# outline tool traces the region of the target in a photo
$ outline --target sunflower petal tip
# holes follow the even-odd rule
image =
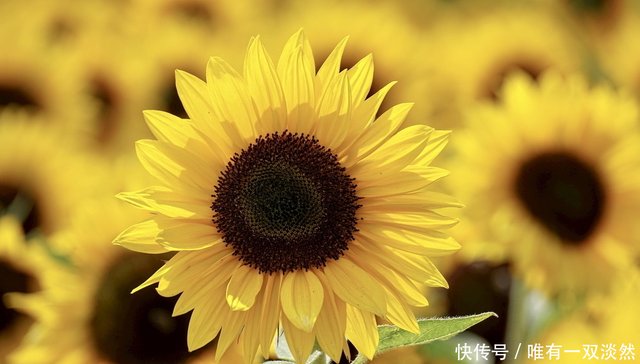
[[[239,297],[231,295],[227,295],[226,297],[227,303],[231,310],[234,311],[246,311],[250,309],[251,305],[244,302]]]

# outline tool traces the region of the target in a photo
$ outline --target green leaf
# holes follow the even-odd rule
[[[490,312],[468,316],[445,318],[418,319],[420,334],[414,334],[401,329],[395,326],[387,325],[382,325],[378,327],[380,339],[376,355],[397,348],[408,346],[420,345],[439,340],[446,340],[464,331],[470,327],[492,316],[497,317],[496,313]],[[368,360],[363,356],[359,355],[352,363],[354,364],[364,364]]]

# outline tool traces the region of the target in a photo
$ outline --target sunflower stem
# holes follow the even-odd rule
[[[358,354],[356,358],[350,363],[353,364],[364,364],[368,363],[368,359],[363,355],[362,354]]]
[[[521,362],[521,358],[526,357],[526,352],[523,353],[523,346],[526,350],[527,328],[527,296],[528,292],[524,284],[518,278],[513,278],[510,289],[509,305],[505,338],[508,350],[512,353],[510,363],[516,363]],[[515,356],[517,351],[519,351],[517,359]]]
[[[14,216],[18,221],[23,222],[27,219],[34,207],[34,201],[20,193],[18,193],[7,207],[3,214],[8,214]]]

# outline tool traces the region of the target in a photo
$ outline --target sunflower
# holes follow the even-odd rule
[[[32,321],[6,305],[3,299],[5,294],[12,292],[33,292],[39,289],[38,271],[40,266],[39,261],[43,255],[35,246],[30,246],[25,243],[25,238],[19,223],[16,219],[10,216],[2,216],[0,220],[0,272],[2,276],[0,283],[0,361],[5,362],[6,355],[17,347]]]
[[[19,216],[27,233],[36,228],[47,235],[67,225],[70,212],[78,201],[100,191],[96,186],[102,186],[98,182],[100,178],[99,162],[68,134],[59,129],[40,121],[41,118],[20,113],[0,112],[0,215],[9,212]]]
[[[616,279],[618,270],[630,264],[637,251],[639,237],[633,219],[639,211],[640,185],[636,170],[640,165],[637,138],[638,110],[631,97],[603,86],[590,88],[579,75],[562,77],[556,73],[543,74],[539,87],[529,76],[520,73],[509,78],[502,91],[503,103],[479,103],[469,110],[466,128],[457,135],[455,146],[456,157],[451,166],[452,173],[451,188],[459,192],[458,196],[468,207],[465,217],[470,221],[485,225],[481,230],[491,235],[480,237],[505,246],[508,258],[513,261],[515,270],[533,287],[554,294],[565,292],[584,293],[588,290],[606,289]]]
[[[64,264],[52,256],[40,266],[43,290],[33,294],[13,294],[8,297],[9,304],[36,319],[28,338],[10,357],[12,363],[150,363],[190,363],[198,358],[199,352],[190,353],[184,341],[189,321],[188,316],[173,318],[171,314],[175,299],[168,299],[160,296],[150,289],[144,290],[137,295],[130,295],[130,291],[142,280],[161,266],[165,255],[150,255],[135,253],[112,245],[109,240],[125,226],[140,220],[141,212],[111,198],[105,201],[101,200],[86,202],[75,212],[72,226],[54,235],[49,245],[55,248],[57,253],[69,256],[72,265]],[[158,244],[157,251],[165,251]]]
[[[640,297],[637,292],[640,288],[637,269],[627,272],[625,279],[615,284],[616,289],[610,294],[590,298],[584,305],[569,315],[562,317],[547,327],[538,335],[537,342],[563,344],[563,349],[572,350],[580,350],[580,354],[571,354],[567,353],[562,356],[563,362],[574,363],[582,363],[586,360],[585,356],[590,357],[592,361],[600,359],[602,361],[616,360],[625,361],[635,361],[637,356],[637,345],[640,340],[640,334],[637,329],[640,324],[640,315],[637,308],[640,303]],[[608,352],[616,359],[607,356],[607,347],[614,348]]]
[[[573,22],[576,30],[587,35],[591,38],[606,38],[611,33],[615,33],[628,12],[638,10],[638,3],[634,0],[608,0],[604,1],[582,0],[569,0],[555,1],[546,1],[550,7],[550,10],[558,12],[566,21]]]
[[[122,20],[122,7],[114,2],[105,1],[77,2],[72,8],[66,4],[44,0],[32,0],[28,3],[14,2],[1,2],[0,10],[4,16],[2,22],[15,30],[20,29],[20,34],[13,34],[24,38],[11,44],[18,44],[25,40],[30,43],[37,42],[48,50],[68,48],[76,41],[76,37],[88,29],[100,28],[113,31],[113,25]]]
[[[124,29],[108,32],[100,28],[90,28],[77,35],[76,41],[69,51],[75,57],[81,60],[77,72],[80,76],[83,87],[92,98],[98,111],[93,118],[87,118],[87,124],[92,125],[91,136],[97,149],[104,154],[112,156],[125,153],[133,154],[132,142],[149,136],[148,130],[139,117],[139,110],[148,105],[148,91],[138,85],[146,84],[150,76],[140,69],[147,69],[150,62],[142,61],[137,40],[142,37]]]
[[[233,33],[236,29],[268,15],[269,10],[269,2],[240,2],[228,0],[213,1],[199,0],[134,0],[131,5],[132,11],[143,15],[152,23],[165,25],[169,24],[196,31],[203,31],[218,33]]]
[[[73,57],[68,57],[65,53],[48,47],[41,38],[27,31],[30,27],[28,16],[20,17],[21,21],[15,19],[19,14],[6,13],[2,9],[4,2],[0,9],[3,14],[12,14],[0,24],[0,37],[3,41],[3,48],[0,52],[0,106],[0,112],[4,110],[19,110],[40,116],[39,122],[52,124],[71,132],[83,134],[87,132],[89,127],[84,120],[92,116],[95,111],[89,99],[83,94],[77,71],[78,64]]]
[[[220,58],[212,57],[207,66],[207,83],[185,72],[177,71],[177,88],[190,119],[181,119],[164,112],[145,111],[146,119],[157,140],[141,140],[135,145],[143,167],[158,179],[159,184],[136,192],[121,193],[118,197],[155,214],[153,218],[126,229],[114,242],[136,251],[155,253],[155,243],[178,253],[138,288],[159,283],[157,290],[166,297],[181,294],[173,313],[177,315],[192,311],[187,343],[192,351],[217,338],[217,359],[223,355],[231,343],[239,339],[246,361],[259,352],[266,358],[278,328],[282,327],[295,359],[302,363],[310,353],[315,341],[336,362],[347,347],[345,338],[370,359],[378,346],[377,319],[382,317],[408,331],[419,332],[411,307],[428,304],[416,286],[422,283],[443,287],[448,285],[427,256],[442,255],[458,249],[459,245],[443,231],[457,222],[439,213],[438,209],[456,204],[450,197],[424,189],[447,172],[429,165],[446,143],[449,133],[419,125],[398,130],[411,106],[407,104],[396,105],[376,119],[375,115],[384,95],[384,90],[366,99],[372,80],[372,58],[365,57],[349,70],[340,71],[340,60],[347,40],[341,41],[316,73],[311,46],[301,30],[289,38],[275,67],[258,37],[250,40],[242,76]]]
[[[574,72],[582,67],[584,50],[565,26],[542,7],[527,3],[510,3],[506,5],[482,4],[490,7],[491,11],[469,11],[450,14],[425,31],[423,37],[431,40],[417,49],[424,63],[422,72],[427,75],[430,86],[423,95],[425,99],[431,99],[436,106],[432,112],[440,116],[438,120],[448,126],[461,124],[462,116],[469,103],[478,100],[496,100],[499,96],[499,90],[508,74],[515,71],[526,72],[536,79],[545,69],[553,68],[565,73]],[[551,38],[545,34],[555,34]],[[436,53],[440,57],[432,57]]]

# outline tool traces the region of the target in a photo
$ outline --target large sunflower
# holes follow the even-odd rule
[[[543,75],[539,86],[527,76],[518,74],[508,80],[502,91],[503,102],[496,104],[478,104],[469,111],[466,128],[456,138],[455,149],[458,153],[452,168],[452,188],[457,188],[460,199],[466,203],[469,221],[487,226],[477,230],[491,234],[479,238],[505,244],[516,269],[533,286],[552,293],[606,288],[616,277],[617,268],[628,265],[637,249],[639,236],[633,218],[639,213],[640,185],[637,173],[640,161],[637,139],[638,110],[630,97],[602,86],[591,88],[578,76],[563,78],[554,72]]]
[[[259,351],[266,358],[278,327],[282,327],[296,361],[303,362],[316,341],[333,360],[339,361],[348,339],[365,356],[372,358],[377,346],[377,317],[385,318],[407,331],[418,332],[418,327],[410,306],[425,306],[427,301],[417,288],[419,284],[446,287],[446,282],[427,256],[452,253],[459,245],[442,231],[457,221],[439,214],[437,209],[455,204],[449,197],[427,191],[426,186],[447,173],[429,165],[446,143],[449,133],[418,125],[398,130],[411,106],[400,103],[375,119],[384,91],[365,99],[372,82],[372,58],[367,56],[350,69],[340,71],[340,60],[346,41],[341,41],[317,72],[310,45],[301,30],[287,41],[276,67],[257,37],[250,42],[242,76],[219,57],[209,59],[206,83],[184,71],[177,72],[177,88],[190,119],[180,119],[164,112],[146,111],[145,117],[157,140],[141,140],[136,145],[140,161],[160,184],[140,191],[119,194],[120,198],[156,214],[154,218],[128,228],[114,242],[141,252],[157,253],[156,243],[178,253],[140,287],[159,283],[157,290],[166,297],[181,294],[173,313],[177,315],[193,310],[187,340],[192,351],[217,338],[217,358],[239,337],[246,361]]]

